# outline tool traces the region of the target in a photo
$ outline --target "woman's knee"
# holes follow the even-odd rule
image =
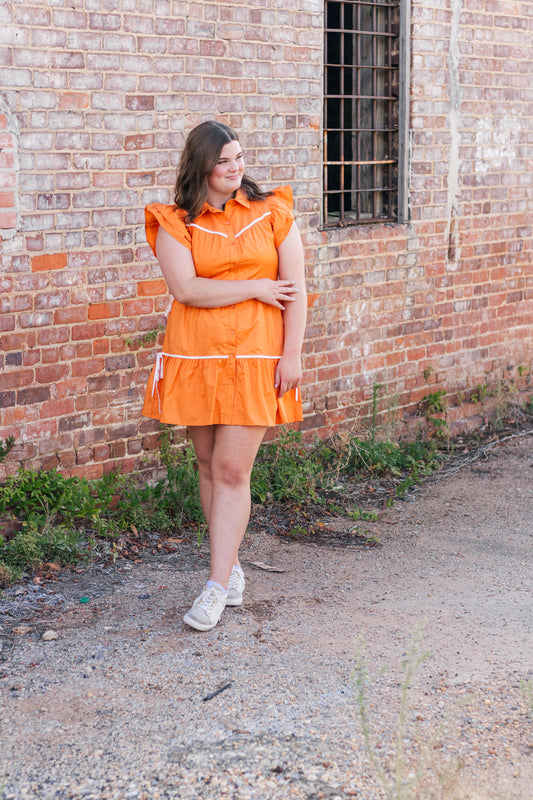
[[[225,486],[229,488],[236,488],[249,485],[251,470],[245,465],[234,459],[225,459],[212,465],[212,478],[214,483]]]

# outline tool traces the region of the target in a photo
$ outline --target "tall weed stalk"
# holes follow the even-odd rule
[[[353,674],[356,693],[357,710],[366,753],[375,776],[379,782],[388,800],[418,800],[422,797],[426,800],[435,800],[444,798],[461,766],[459,762],[451,761],[437,774],[434,769],[435,748],[440,738],[450,721],[451,715],[447,714],[444,721],[427,737],[416,762],[406,756],[404,744],[408,733],[409,717],[409,704],[413,679],[417,671],[430,656],[430,651],[420,649],[420,644],[425,623],[421,622],[416,627],[412,637],[407,655],[402,664],[402,676],[393,755],[389,761],[378,755],[368,711],[367,690],[368,677],[363,640],[359,638],[356,660],[356,667]]]

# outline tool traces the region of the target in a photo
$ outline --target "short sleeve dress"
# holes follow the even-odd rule
[[[190,426],[216,424],[254,426],[270,426],[303,419],[299,389],[289,391],[281,399],[274,385],[275,368],[283,350],[284,335],[282,310],[253,299],[220,308],[198,308],[173,301],[162,348],[148,382],[142,414],[165,423]],[[145,207],[147,239],[155,255],[157,233],[160,226],[191,251],[198,276],[221,280],[278,278],[278,247],[287,235],[293,223],[291,187],[280,187],[264,200],[250,201],[240,189],[222,211],[207,204],[193,223],[185,223],[185,212],[171,205],[153,204]]]

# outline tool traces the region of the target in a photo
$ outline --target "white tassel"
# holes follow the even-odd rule
[[[157,353],[153,379],[152,396],[153,396],[157,389],[157,385],[159,380],[163,379],[163,353]]]

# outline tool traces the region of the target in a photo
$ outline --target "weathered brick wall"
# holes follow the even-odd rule
[[[396,395],[401,430],[410,425],[418,401],[437,387],[447,390],[450,404],[449,422],[479,413],[479,407],[465,402],[474,386],[505,381],[520,389],[530,385],[533,350],[532,185],[532,60],[533,4],[518,0],[412,0],[411,168],[410,189],[411,223],[402,225],[340,230],[322,234],[323,248],[319,254],[322,297],[317,343],[307,364],[316,368],[312,392],[316,400],[315,425],[342,420],[351,402],[356,409],[363,399],[371,398],[373,380],[383,384],[389,396]],[[325,392],[321,380],[327,380],[331,391]],[[322,350],[329,351],[325,364]]]
[[[293,184],[297,216],[305,241],[310,288],[319,295],[310,313],[306,351],[306,428],[324,431],[353,422],[367,409],[374,382],[380,382],[407,426],[429,382],[461,400],[449,418],[467,417],[477,410],[463,401],[476,384],[511,378],[524,389],[531,374],[533,319],[533,271],[531,267],[531,178],[533,7],[529,0],[412,0],[412,45],[410,223],[332,230],[320,230],[321,184],[320,146],[323,18],[322,0],[247,0],[220,4],[211,0],[26,0],[0,5],[1,82],[0,107],[0,196],[2,203],[0,437],[14,436],[18,444],[3,469],[11,472],[21,462],[95,476],[116,463],[130,469],[155,445],[157,425],[139,416],[142,391],[157,347],[142,338],[163,322],[169,296],[143,236],[143,206],[150,201],[170,202],[176,163],[186,130],[213,115],[240,130],[250,173],[265,185]]]

